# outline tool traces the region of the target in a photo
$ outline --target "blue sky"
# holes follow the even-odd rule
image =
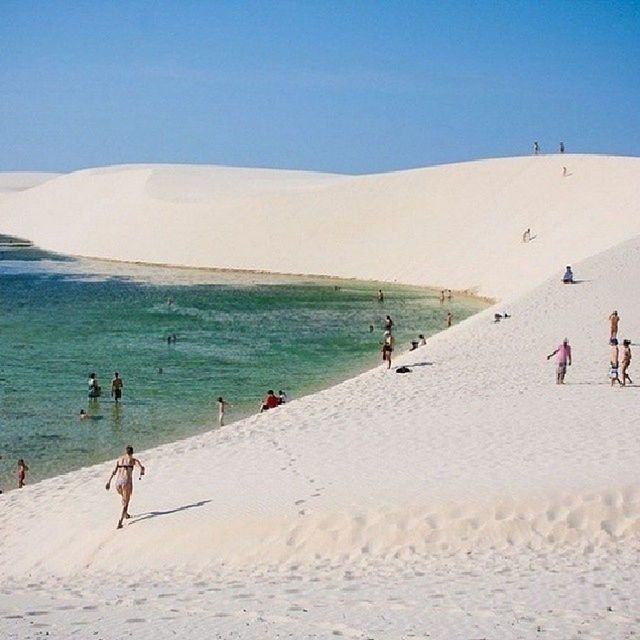
[[[147,162],[202,163],[360,173],[386,171],[487,157],[528,154],[533,140],[539,140],[543,151],[555,151],[561,139],[569,152],[640,155],[640,1],[427,1],[188,1],[0,1],[0,170],[67,170],[118,163]]]

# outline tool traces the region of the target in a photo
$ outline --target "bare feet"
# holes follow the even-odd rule
[[[122,529],[123,527],[123,526],[122,522],[119,522],[117,526],[117,529]]]

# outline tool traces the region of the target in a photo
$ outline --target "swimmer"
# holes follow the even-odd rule
[[[133,447],[127,446],[125,450],[125,454],[118,459],[114,469],[108,481],[105,486],[106,490],[109,491],[112,478],[117,475],[115,486],[116,490],[121,497],[123,506],[120,518],[117,525],[117,529],[123,528],[123,520],[131,518],[128,509],[133,490],[133,470],[136,465],[140,468],[140,481],[145,473],[145,468],[138,459],[133,457]]]
[[[79,415],[79,419],[83,420],[89,418],[89,416],[84,409],[81,409]]]

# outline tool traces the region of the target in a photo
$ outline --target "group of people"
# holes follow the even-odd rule
[[[267,394],[261,403],[259,413],[262,413],[267,410],[275,408],[287,402],[287,395],[283,390],[279,390],[278,395],[275,394],[273,390],[268,390]]]
[[[533,149],[534,155],[539,155],[541,151],[540,145],[538,141],[534,141],[533,145]],[[559,145],[559,153],[564,155],[565,151],[565,147],[564,142],[560,142]]]
[[[610,333],[609,342],[610,348],[609,377],[612,388],[616,383],[623,388],[627,383],[633,384],[628,372],[632,360],[631,343],[630,339],[623,339],[622,346],[622,355],[619,345],[618,336],[620,317],[616,309],[609,316]],[[572,354],[571,347],[567,338],[551,353],[547,356],[547,360],[556,355],[556,384],[564,384],[567,369],[572,363]]]
[[[124,383],[118,372],[115,372],[111,385],[111,396],[117,404],[121,400]],[[102,394],[102,390],[97,379],[96,373],[92,372],[89,377],[88,384],[88,397],[93,400],[99,398]]]

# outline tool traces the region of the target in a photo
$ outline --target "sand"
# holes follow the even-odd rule
[[[631,285],[640,273],[637,159],[558,156],[488,161],[387,175],[359,177],[283,175],[288,189],[274,189],[277,172],[266,172],[264,190],[271,190],[291,222],[281,240],[293,257],[273,257],[279,271],[298,265],[313,273],[332,273],[302,250],[312,244],[307,233],[324,233],[318,243],[336,241],[335,275],[381,276],[384,271],[414,284],[433,273],[433,282],[501,297],[501,303],[429,339],[428,345],[398,358],[393,365],[408,364],[412,373],[401,375],[380,367],[330,389],[194,438],[140,453],[148,475],[136,484],[131,519],[123,531],[116,531],[118,500],[103,489],[111,464],[91,467],[1,496],[0,631],[7,637],[102,637],[171,637],[188,633],[214,637],[497,638],[627,638],[639,629],[640,473],[636,386],[611,389],[608,379],[608,315],[615,307],[622,317],[620,337],[634,338],[640,331],[640,304]],[[83,246],[43,232],[52,210],[68,215],[49,190],[83,206],[106,209],[115,196],[106,189],[119,176],[136,194],[141,208],[131,225],[132,238],[152,208],[146,199],[156,168],[132,168],[71,174],[22,192],[0,202],[3,231],[33,239],[47,248],[83,254]],[[566,335],[574,348],[574,361],[564,386],[554,385],[554,364],[545,358]],[[178,242],[169,223],[139,249],[146,256]],[[208,202],[210,219],[244,197],[235,181],[219,210],[204,187],[194,196]],[[217,170],[167,167],[165,194],[178,199],[177,176]],[[337,238],[350,226],[358,238],[351,263]],[[320,220],[315,216],[332,197],[337,208],[352,215]],[[567,287],[559,282],[564,262],[572,262],[578,283]],[[90,205],[96,174],[105,189],[105,203]],[[106,251],[111,232],[101,226],[94,247]],[[459,262],[433,254],[438,244],[455,252]],[[108,257],[129,259],[126,239]],[[208,241],[194,234],[194,261]],[[512,317],[495,325],[492,313],[506,309]],[[529,224],[512,219],[526,202]],[[237,242],[240,262],[251,255],[243,240]],[[519,240],[526,225],[536,237],[530,244]],[[568,164],[573,175],[564,178],[553,167]],[[236,171],[223,169],[216,190]],[[395,202],[398,214],[384,213],[384,202]],[[364,259],[384,248],[385,261]],[[579,186],[563,186],[583,173]],[[408,194],[411,183],[427,192]],[[208,266],[237,266],[212,259]],[[183,213],[190,208],[180,203],[171,211]],[[43,206],[35,226],[37,198]],[[407,242],[400,253],[396,234]],[[381,244],[389,227],[393,240]],[[256,221],[266,214],[251,209]],[[409,231],[424,226],[424,236]]]

